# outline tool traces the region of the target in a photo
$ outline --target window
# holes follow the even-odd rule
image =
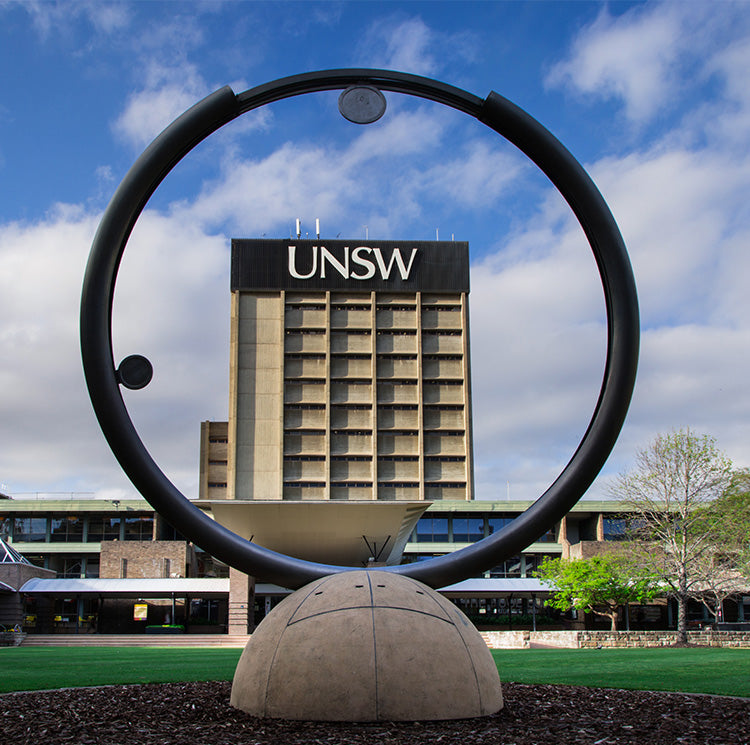
[[[128,561],[125,557],[121,559],[120,574],[120,578],[127,578],[128,570]]]
[[[87,538],[88,542],[99,542],[107,540],[117,540],[120,538],[121,526],[121,517],[90,517]]]
[[[100,561],[98,557],[88,557],[86,560],[85,570],[85,574],[86,578],[98,578],[100,570]]]
[[[14,521],[13,538],[14,542],[44,542],[47,538],[47,517],[16,517]]]
[[[625,540],[627,537],[627,522],[625,518],[607,517],[603,517],[603,532],[605,541],[610,541]]]
[[[54,542],[82,542],[83,538],[83,519],[77,516],[66,516],[64,517],[53,517],[51,520],[50,541]]]
[[[472,518],[453,517],[453,542],[472,543],[481,540],[484,536],[484,518]]]
[[[415,531],[416,542],[448,542],[448,518],[424,517],[418,521]]]
[[[63,569],[62,578],[80,578],[83,574],[83,563],[81,558],[73,557],[64,559]]]
[[[521,556],[515,556],[490,569],[490,578],[498,578],[521,577]]]
[[[124,540],[151,540],[153,535],[153,525],[154,519],[150,516],[141,516],[137,517],[125,517],[125,523]]]
[[[556,558],[552,555],[528,554],[525,557],[525,577],[533,577],[534,573],[545,559],[550,558]]]
[[[546,532],[537,538],[535,542],[539,543],[548,542],[552,543],[556,542],[556,533],[554,528]]]
[[[488,520],[488,530],[489,536],[497,532],[513,521],[513,518],[509,517],[489,517]]]

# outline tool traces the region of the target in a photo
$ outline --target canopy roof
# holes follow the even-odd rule
[[[15,563],[30,565],[33,565],[26,558],[10,545],[0,538],[0,564]]]
[[[20,592],[35,595],[44,595],[50,597],[69,597],[79,595],[103,595],[130,598],[142,598],[149,597],[168,598],[174,595],[180,597],[186,596],[208,598],[229,597],[229,578],[164,578],[142,579],[135,578],[117,579],[87,578],[52,579],[32,578],[21,587]]]

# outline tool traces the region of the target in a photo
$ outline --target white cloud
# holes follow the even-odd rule
[[[178,67],[167,67],[153,62],[148,69],[144,88],[129,97],[124,110],[113,124],[114,132],[135,148],[140,149],[146,145],[177,117],[210,92],[209,88],[194,65],[184,64]]]
[[[113,489],[132,494],[133,490],[121,473],[100,432],[85,389],[78,342],[78,316],[83,273],[98,217],[75,207],[60,207],[44,221],[34,224],[12,224],[0,227],[0,345],[4,360],[0,373],[0,421],[14,424],[0,428],[0,478],[12,491]],[[139,221],[125,255],[115,298],[113,332],[116,360],[133,353],[145,354],[155,366],[155,377],[149,388],[125,395],[130,411],[144,441],[167,474],[183,489],[194,492],[197,481],[198,423],[226,412],[228,341],[228,263],[224,239],[204,235],[194,227],[146,212]]]
[[[173,65],[167,65],[151,60],[146,64],[144,87],[129,96],[123,111],[113,122],[112,129],[117,136],[138,151],[142,149],[179,116],[208,95],[228,83],[210,85],[203,79],[195,65],[185,62]],[[272,119],[271,110],[265,107],[244,115],[232,128],[233,136],[251,131],[266,129]],[[237,80],[229,84],[235,93],[242,92],[246,86],[245,81]],[[231,138],[224,129],[219,137],[226,148],[231,145]]]
[[[31,16],[34,27],[44,40],[54,33],[68,33],[72,24],[80,17],[89,22],[97,34],[109,35],[129,26],[131,18],[130,9],[125,2],[114,2],[104,3],[93,0],[70,0],[66,2],[37,2],[33,0],[27,0],[21,4]]]
[[[464,60],[471,59],[475,45],[470,35],[464,32],[445,33],[427,25],[420,17],[404,18],[400,15],[393,15],[377,21],[368,28],[360,45],[359,56],[363,64],[369,67],[393,70],[428,76],[433,76],[445,68],[449,61],[456,58]]]
[[[93,417],[87,405],[79,359],[77,337],[77,318],[83,265],[95,228],[95,219],[77,209],[62,208],[37,225],[10,224],[0,228],[0,341],[4,363],[0,374],[0,420],[14,425],[0,428],[1,478],[13,490],[33,490],[54,487],[57,483],[82,477],[85,483],[91,475],[89,468],[92,462],[101,475],[109,464],[105,447],[97,447],[94,436]],[[78,473],[81,453],[86,453],[86,473]],[[37,483],[27,482],[31,474],[39,474]]]
[[[675,88],[681,88],[685,83],[681,75],[686,60],[702,50],[701,34],[704,19],[713,11],[708,4],[655,3],[650,5],[634,7],[616,18],[605,5],[595,21],[583,28],[573,43],[570,56],[553,67],[547,78],[548,85],[565,85],[581,93],[619,99],[624,105],[627,116],[634,121],[648,120],[674,101]]]
[[[268,230],[286,229],[295,216],[302,216],[309,220],[319,216],[328,225],[349,226],[354,213],[363,219],[387,213],[391,225],[399,220],[399,216],[413,209],[415,195],[406,195],[400,185],[390,180],[394,164],[407,155],[412,156],[433,149],[444,133],[439,119],[417,112],[394,115],[380,127],[364,131],[344,147],[286,144],[261,160],[229,159],[224,165],[222,178],[206,186],[196,202],[179,205],[179,210],[185,209],[209,226],[228,224],[235,233],[257,235]],[[373,197],[382,185],[386,196]],[[373,204],[377,205],[377,213],[366,212]]]
[[[746,72],[750,67],[750,39],[747,35],[728,44],[707,60],[706,75],[716,75],[723,86],[723,100],[700,108],[700,124],[704,126],[715,142],[722,147],[737,146],[744,152],[747,146],[747,134],[750,129],[750,90],[747,84]]]
[[[603,297],[594,262],[582,232],[568,220],[560,224],[556,199],[534,217],[532,229],[519,233],[499,254],[472,266],[471,333],[476,480],[477,495],[483,498],[504,498],[508,482],[512,498],[538,497],[556,477],[573,454],[593,412],[601,383],[606,345]]]
[[[607,158],[591,169],[616,216],[631,254],[640,291],[644,321],[649,325],[692,321],[713,317],[721,311],[725,317],[733,312],[725,302],[726,295],[737,296],[732,288],[739,276],[750,269],[747,258],[730,249],[735,235],[747,235],[747,210],[744,197],[750,187],[750,158],[740,161],[715,150],[656,149],[645,153],[634,153],[621,159]],[[736,310],[747,307],[747,301],[743,300]]]

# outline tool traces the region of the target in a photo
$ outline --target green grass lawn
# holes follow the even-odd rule
[[[50,647],[0,648],[0,692],[111,684],[221,680],[231,680],[242,650],[229,648],[187,648],[92,647],[72,648]]]
[[[493,650],[502,681],[536,684],[546,683],[621,688],[709,693],[750,697],[750,649],[697,648],[679,649],[658,649],[570,650]],[[95,685],[212,680],[231,680],[241,649],[207,648],[21,648],[0,648],[0,692]]]
[[[642,649],[526,650],[492,650],[502,680],[533,684],[551,683],[616,688],[692,692],[750,697],[750,649],[712,648],[646,648]]]

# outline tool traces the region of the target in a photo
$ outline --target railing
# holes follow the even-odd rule
[[[11,499],[24,500],[64,500],[68,501],[93,500],[121,501],[110,496],[94,492],[17,492],[5,494]],[[136,495],[130,498],[138,498]]]

